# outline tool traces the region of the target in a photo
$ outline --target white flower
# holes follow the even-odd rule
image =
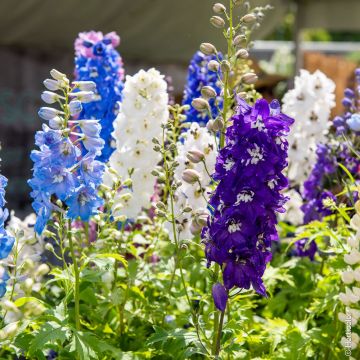
[[[345,305],[349,306],[350,305],[354,303],[357,303],[360,299],[360,298],[358,295],[354,294],[350,288],[346,287],[345,292],[346,293],[340,293],[339,296],[340,301]]]
[[[317,143],[324,141],[330,125],[329,118],[331,110],[335,105],[335,85],[333,81],[326,77],[323,73],[318,70],[312,74],[305,70],[301,70],[300,75],[295,78],[295,85],[294,89],[288,91],[283,98],[283,112],[288,115],[294,118],[295,122],[288,137],[289,145],[289,165],[288,176],[295,184],[302,184],[308,176],[316,160],[316,156],[315,152]]]
[[[346,348],[351,348],[353,351],[358,345],[359,341],[359,337],[357,333],[353,332],[351,334],[351,339],[344,337],[341,338],[341,345]]]
[[[182,181],[182,185],[177,189],[176,193],[175,210],[178,215],[177,220],[182,230],[180,236],[183,238],[191,238],[192,236],[190,229],[191,221],[191,214],[181,212],[184,208],[189,206],[195,211],[199,209],[206,209],[207,203],[204,198],[209,199],[211,190],[210,185],[211,180],[209,176],[214,172],[217,154],[216,142],[214,138],[205,127],[200,127],[199,123],[192,123],[187,132],[183,134],[177,145],[177,155],[175,159],[179,164],[175,171],[174,176],[175,180],[181,181],[183,172],[188,169],[194,170],[200,174],[200,181],[193,184],[189,184]],[[200,151],[204,156],[203,162],[192,163],[187,156],[189,151]],[[167,225],[168,230],[172,233],[171,227]]]
[[[354,280],[354,273],[351,269],[350,271],[346,271],[342,272],[341,276],[342,280],[345,284],[351,284]]]
[[[303,203],[301,195],[295,190],[291,189],[284,193],[285,196],[289,197],[289,202],[288,200],[284,206],[284,207],[286,211],[283,213],[279,213],[279,219],[282,221],[287,221],[292,224],[295,225],[299,225],[303,224],[303,213],[301,209],[301,207]]]
[[[351,252],[349,254],[345,254],[344,256],[344,260],[347,264],[352,265],[357,264],[355,263],[360,263],[360,253],[359,251],[355,249],[351,249]]]
[[[127,76],[123,91],[123,99],[119,113],[114,123],[114,131],[112,135],[116,141],[116,148],[110,159],[110,166],[121,176],[123,180],[129,177],[131,171],[132,189],[125,192],[133,196],[125,199],[121,197],[123,191],[115,197],[114,209],[116,216],[123,215],[133,218],[137,216],[143,208],[149,208],[151,204],[151,199],[154,193],[155,179],[151,172],[161,160],[161,156],[153,150],[152,137],[160,138],[162,132],[161,125],[166,123],[169,115],[168,110],[168,102],[167,85],[163,76],[154,68],[147,71],[141,70],[133,76]],[[111,176],[105,176],[106,183],[111,182]]]

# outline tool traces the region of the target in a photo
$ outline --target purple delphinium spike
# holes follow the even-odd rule
[[[287,154],[288,146],[286,137],[294,120],[281,113],[278,102],[273,102],[270,106],[265,99],[259,99],[253,107],[249,106],[244,100],[238,99],[238,113],[232,117],[232,125],[226,130],[226,146],[220,150],[215,169],[214,179],[219,182],[210,202],[214,210],[212,215],[208,220],[208,226],[203,229],[202,238],[205,244],[205,252],[209,265],[213,262],[219,263],[223,270],[223,281],[227,292],[234,287],[249,289],[251,285],[259,294],[266,296],[266,290],[262,280],[266,265],[271,259],[271,242],[278,239],[276,228],[276,212],[284,212],[283,206],[287,199],[281,192],[288,184],[288,179],[281,173],[287,165]]]

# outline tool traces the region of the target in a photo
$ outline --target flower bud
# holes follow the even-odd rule
[[[60,89],[60,85],[58,81],[51,79],[47,79],[43,81],[44,86],[49,90],[54,91],[58,90]]]
[[[83,91],[89,91],[94,92],[96,89],[96,83],[92,81],[75,81],[71,83],[73,84],[73,85]]]
[[[203,54],[207,55],[211,55],[217,53],[215,46],[210,43],[202,43],[200,46],[200,50]]]
[[[66,76],[66,75],[62,73],[55,69],[53,69],[50,71],[50,75],[54,78],[53,79],[58,80],[62,80],[67,77]]]
[[[245,49],[239,49],[236,53],[236,57],[242,59],[247,59],[249,56],[249,54],[247,50]]]
[[[246,36],[242,34],[241,34],[239,35],[238,35],[234,38],[233,43],[234,46],[244,45],[246,42]]]
[[[49,91],[44,91],[41,96],[41,98],[45,103],[52,104],[59,100],[59,95],[56,93]]]
[[[156,203],[156,207],[161,210],[166,210],[166,207],[164,203],[160,201]]]
[[[205,156],[203,152],[195,149],[196,150],[192,150],[188,151],[187,155],[186,155],[189,160],[193,163],[198,163],[204,160]]]
[[[217,14],[225,13],[226,11],[226,7],[221,3],[215,3],[213,6],[213,12]]]
[[[49,127],[55,130],[61,129],[63,127],[64,123],[64,119],[58,116],[55,116],[55,117],[49,120]]]
[[[225,60],[224,59],[221,63],[221,68],[222,72],[229,72],[231,68],[229,61]]]
[[[182,178],[186,183],[193,184],[199,181],[200,179],[200,175],[196,170],[190,169],[186,169],[182,174]]]
[[[200,98],[196,98],[192,101],[191,105],[194,106],[192,107],[199,111],[203,111],[207,109],[209,109],[209,104],[207,100]]]
[[[236,6],[240,6],[243,2],[243,0],[233,0],[233,4]]]
[[[218,71],[220,67],[220,66],[219,62],[215,60],[211,60],[211,62],[210,60],[207,66],[209,71],[215,72],[219,72]]]
[[[237,97],[242,99],[246,99],[247,95],[247,93],[245,92],[240,92],[236,94]]]
[[[199,224],[194,221],[192,221],[190,227],[190,231],[193,235],[197,236],[196,235],[200,234],[201,230],[202,230],[202,226],[199,225]]]
[[[216,132],[213,128],[214,124],[214,120],[210,119],[207,123],[206,126],[208,130],[208,131],[212,132]]]
[[[77,98],[80,102],[84,103],[88,103],[93,101],[94,99],[94,93],[90,91],[80,91],[78,92],[72,92],[70,95]]]
[[[123,186],[128,187],[132,186],[132,182],[133,183],[131,178],[128,178],[124,180],[122,184]]]
[[[43,276],[47,274],[48,272],[49,274],[50,269],[48,265],[44,263],[42,264],[37,268],[36,275],[39,276]]]
[[[69,107],[70,113],[72,116],[79,114],[82,110],[82,105],[80,101],[78,100],[73,100],[69,103]]]
[[[242,76],[242,82],[244,82],[246,84],[253,84],[257,82],[258,78],[256,74],[254,73],[248,73]]]
[[[32,290],[32,288],[34,284],[34,282],[32,278],[27,278],[24,282],[24,287],[27,292],[33,291]]]
[[[246,24],[248,24],[254,22],[256,20],[256,16],[254,14],[250,13],[248,14],[247,14],[240,19],[240,22],[242,22]]]
[[[217,94],[214,88],[210,86],[203,86],[201,90],[201,95],[206,99],[214,98],[218,95]]]
[[[186,206],[183,210],[184,213],[188,213],[192,211],[192,208],[190,206]]]
[[[215,132],[219,131],[223,128],[224,124],[224,121],[222,117],[220,116],[218,116],[215,120],[213,124],[213,131],[215,131]]]
[[[41,107],[39,111],[38,110],[38,115],[45,120],[50,120],[56,116],[60,113],[60,111],[53,108],[47,107]]]
[[[51,252],[54,252],[54,248],[52,244],[50,243],[46,243],[45,245],[45,249]]]
[[[223,28],[225,26],[225,22],[224,19],[219,16],[212,16],[210,19],[210,23],[215,27],[219,28]]]

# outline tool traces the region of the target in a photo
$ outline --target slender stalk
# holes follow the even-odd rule
[[[215,352],[214,353],[215,359],[218,359],[221,347],[221,339],[223,324],[224,322],[225,310],[221,312],[219,325],[218,328],[216,340]]]
[[[73,263],[74,273],[75,279],[74,290],[75,312],[75,321],[76,329],[80,331],[80,308],[79,304],[80,304],[79,279],[79,270],[77,261],[74,249],[71,230],[71,220],[69,220],[68,225],[68,236],[70,251]]]
[[[219,149],[223,148],[225,145],[225,131],[227,124],[227,116],[228,110],[231,106],[231,94],[229,97],[229,72],[225,72],[224,77],[224,100],[222,113],[223,121],[223,131],[220,132]],[[212,350],[213,354],[217,357],[220,351],[221,343],[221,335],[224,318],[224,312],[216,311],[214,317],[213,341],[212,346]],[[229,35],[227,39],[227,57],[230,62],[233,53],[233,49],[232,45],[233,39],[233,5],[233,1],[229,0],[229,14],[228,18],[229,24]],[[214,283],[216,283],[218,279],[220,270],[220,266],[217,264],[215,264],[214,275]]]

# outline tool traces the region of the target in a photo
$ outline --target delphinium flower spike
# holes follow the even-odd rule
[[[301,70],[300,75],[295,78],[295,87],[286,93],[283,99],[283,105],[282,109],[284,113],[296,119],[293,129],[289,137],[289,164],[288,175],[293,185],[299,185],[303,183],[309,175],[313,166],[316,161],[316,154],[315,154],[317,143],[326,141],[326,135],[331,124],[329,120],[331,110],[335,105],[335,83],[321,72],[317,71],[312,74],[305,70]]]
[[[186,122],[196,122],[203,127],[212,118],[216,118],[219,114],[219,109],[222,105],[222,101],[220,95],[221,90],[218,76],[217,69],[211,68],[212,62],[217,64],[216,59],[222,59],[222,55],[218,53],[218,57],[213,54],[211,55],[206,55],[198,50],[194,55],[189,65],[187,81],[184,92],[184,95],[182,105],[189,105],[188,109],[184,113],[186,116]],[[199,98],[207,90],[209,108],[208,111],[199,111],[194,100]]]
[[[76,67],[75,72],[76,80],[83,82],[81,87],[85,87],[95,92],[94,101],[84,104],[81,112],[78,116],[78,119],[100,119],[100,123],[101,127],[100,136],[105,142],[101,154],[96,158],[106,163],[115,147],[115,142],[111,134],[114,130],[113,123],[119,110],[119,103],[121,100],[121,93],[123,89],[123,82],[124,74],[122,58],[119,53],[115,48],[120,44],[120,38],[114,31],[105,35],[101,32],[90,31],[90,32],[81,32],[75,42],[75,63]],[[96,83],[96,88],[90,84]]]
[[[0,298],[4,296],[6,292],[6,287],[7,281],[11,278],[7,272],[4,264],[2,264],[2,260],[6,259],[9,255],[13,247],[15,240],[7,231],[5,228],[5,222],[7,219],[9,214],[7,209],[4,207],[6,202],[5,199],[5,188],[7,184],[7,179],[2,175],[0,175]]]
[[[91,102],[94,95],[92,91],[80,89],[92,87],[90,88],[95,89],[95,83],[77,81],[71,84],[67,77],[55,69],[50,72],[52,79],[44,80],[44,84],[50,91],[45,91],[42,96],[43,101],[51,104],[55,103],[59,104],[59,109],[48,107],[41,107],[38,115],[49,123],[43,125],[43,129],[35,134],[35,142],[39,150],[32,150],[31,157],[34,163],[33,178],[28,182],[32,189],[31,195],[34,200],[32,205],[37,215],[35,229],[38,234],[42,233],[51,217],[52,211],[58,211],[70,219],[74,220],[79,218],[84,221],[88,221],[91,216],[97,213],[99,207],[102,203],[102,199],[97,195],[97,188],[101,183],[105,166],[94,158],[100,154],[105,141],[99,136],[101,128],[98,120],[77,120],[71,118],[81,112],[83,104]],[[85,148],[85,152],[80,150]]]
[[[280,104],[274,100],[270,105],[263,99],[257,101],[253,108],[243,100],[239,98],[238,111],[232,118],[232,125],[226,130],[226,146],[220,150],[215,169],[214,179],[219,183],[210,201],[214,211],[202,233],[208,265],[214,262],[220,265],[223,275],[223,282],[226,293],[234,287],[249,289],[251,285],[259,294],[266,296],[266,290],[262,281],[262,276],[271,257],[271,242],[277,239],[276,222],[276,212],[282,212],[286,198],[280,192],[287,186],[288,181],[282,172],[287,167],[287,151],[288,145],[285,137],[288,133],[293,120],[280,112]],[[221,304],[222,311],[224,296],[225,292],[217,286],[213,289],[215,304]]]
[[[124,189],[114,198],[113,216],[123,215],[130,219],[135,219],[140,213],[142,209],[149,209],[151,205],[151,199],[155,191],[155,179],[151,174],[161,159],[160,154],[152,150],[152,139],[159,136],[162,131],[161,125],[165,123],[169,117],[167,86],[163,76],[155,68],[147,71],[141,70],[133,76],[127,76],[123,93],[123,102],[119,114],[114,123],[114,130],[113,135],[116,140],[116,149],[110,157],[110,165],[123,180],[131,176],[132,186]]]

